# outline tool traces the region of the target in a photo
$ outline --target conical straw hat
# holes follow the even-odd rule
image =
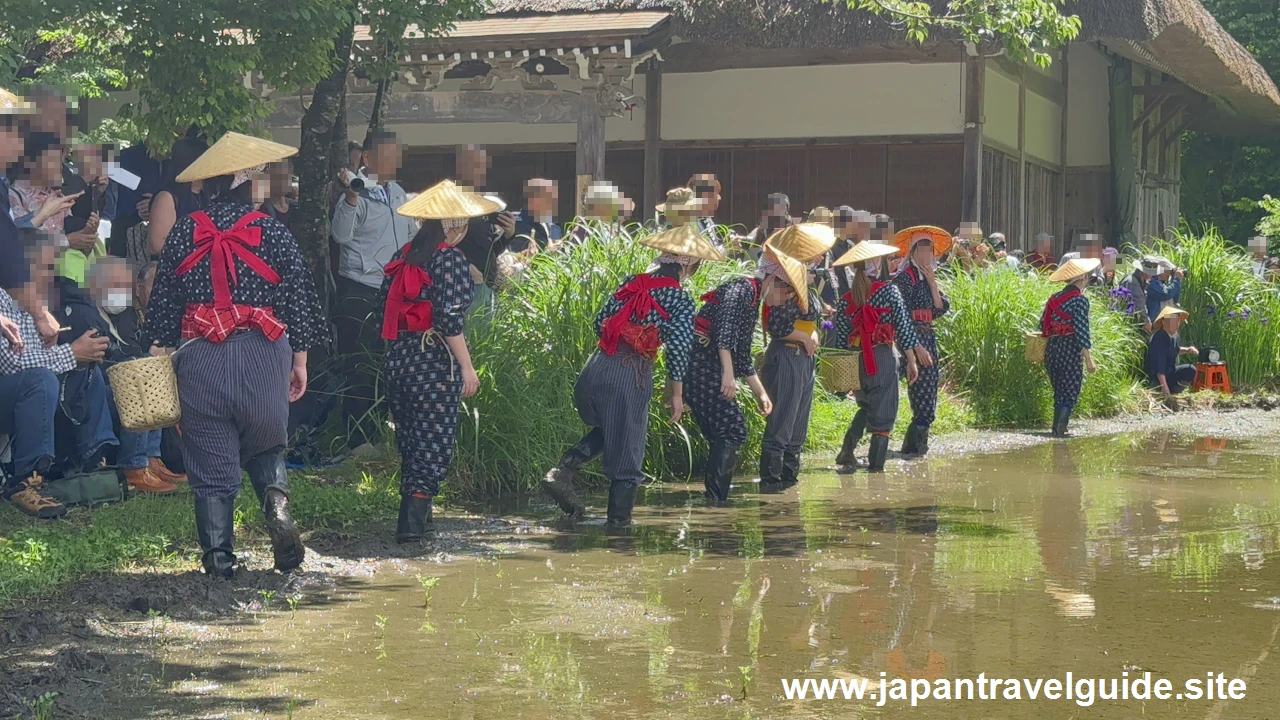
[[[25,101],[15,94],[3,88],[0,88],[0,115],[9,115],[30,114],[36,111],[35,106],[31,103]]]
[[[1166,306],[1161,311],[1155,320],[1156,323],[1159,323],[1165,319],[1174,316],[1180,315],[1186,317],[1190,314],[1182,309],[1175,306]]]
[[[808,272],[803,263],[789,256],[775,250],[773,256],[787,277],[788,283],[796,293],[796,299],[798,304],[803,311],[807,312],[809,308]]]
[[[713,261],[723,261],[727,257],[719,250],[690,223],[675,228],[641,238],[640,244],[660,250],[667,253]]]
[[[234,132],[228,132],[215,143],[180,174],[176,178],[177,182],[186,183],[227,175],[265,165],[294,155],[299,151],[295,148],[259,138],[249,136]]]
[[[904,256],[908,254],[913,246],[921,240],[928,239],[931,243],[932,251],[935,257],[942,256],[951,246],[953,241],[950,233],[943,229],[935,226],[913,226],[894,233],[893,242]]]
[[[1060,267],[1049,276],[1049,280],[1056,282],[1068,282],[1079,278],[1094,271],[1102,264],[1098,258],[1077,258],[1069,261]]]
[[[832,227],[819,223],[807,222],[789,226],[778,231],[768,238],[766,245],[803,263],[819,257],[834,245],[836,237]]]
[[[444,180],[418,195],[397,208],[396,212],[403,216],[422,219],[463,219],[488,215],[500,211],[500,205],[493,200],[482,195],[459,188],[450,180]]]
[[[892,245],[865,240],[858,243],[843,255],[834,261],[834,265],[839,266],[870,260],[899,253],[899,247]]]

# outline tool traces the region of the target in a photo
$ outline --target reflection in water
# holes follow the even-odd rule
[[[1115,677],[1134,668],[1179,681],[1211,671],[1232,674],[1256,659],[1280,612],[1280,591],[1269,576],[1280,541],[1279,461],[1270,447],[1170,436],[1089,438],[1047,444],[1000,456],[927,460],[878,477],[810,474],[790,494],[716,510],[702,507],[692,487],[651,487],[632,537],[606,538],[598,525],[510,539],[512,552],[494,559],[463,558],[429,569],[390,566],[350,601],[245,628],[236,639],[264,661],[306,671],[227,685],[228,717],[251,716],[232,700],[276,694],[305,698],[294,717],[419,718],[836,718],[894,716],[906,710],[864,702],[789,702],[780,696],[781,679],[920,679],[988,677]],[[957,718],[1072,716],[1075,705],[1026,700],[1019,704],[924,703],[911,716]],[[1211,704],[1108,702],[1089,708],[1090,717],[1206,717]],[[1280,689],[1259,681],[1217,717],[1271,717]],[[442,576],[425,611],[414,574]]]

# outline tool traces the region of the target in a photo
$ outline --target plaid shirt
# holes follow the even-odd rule
[[[19,308],[14,300],[4,291],[0,289],[0,314],[16,323],[19,327],[24,346],[22,353],[14,353],[7,342],[0,341],[0,375],[12,375],[28,369],[43,368],[50,370],[56,374],[61,374],[77,368],[77,362],[69,344],[59,344],[46,348],[36,331],[34,318],[28,313]]]

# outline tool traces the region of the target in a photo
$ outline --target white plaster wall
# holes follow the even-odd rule
[[[707,73],[668,73],[663,76],[661,128],[663,140],[790,138],[930,134],[958,134],[963,128],[961,100],[962,66],[958,63],[919,64],[882,63],[823,66],[725,70]]]
[[[1025,108],[1026,112],[1025,123],[1025,150],[1028,155],[1055,165],[1061,164],[1061,132],[1062,114],[1060,106],[1052,101],[1028,90],[1026,94]]]
[[[1018,118],[1019,108],[1017,83],[988,64],[985,74],[983,91],[984,99],[984,138],[1001,144],[1009,149],[1016,149],[1018,145]]]
[[[1084,43],[1074,43],[1069,46],[1069,82],[1067,166],[1110,166],[1110,150],[1108,69],[1110,61],[1094,46]]]

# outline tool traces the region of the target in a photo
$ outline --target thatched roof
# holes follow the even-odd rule
[[[1067,7],[1083,20],[1080,40],[1101,42],[1114,52],[1169,74],[1205,94],[1211,96],[1238,118],[1259,125],[1280,126],[1280,92],[1257,61],[1218,24],[1198,0],[1076,0]],[[814,0],[617,0],[491,0],[491,15],[515,15],[622,10],[666,9],[672,13],[673,33],[684,40],[737,47],[834,49],[903,43],[903,31],[865,13],[855,13],[839,2],[820,5]],[[946,0],[930,0],[935,7],[944,8]],[[948,40],[935,34],[932,42]]]

